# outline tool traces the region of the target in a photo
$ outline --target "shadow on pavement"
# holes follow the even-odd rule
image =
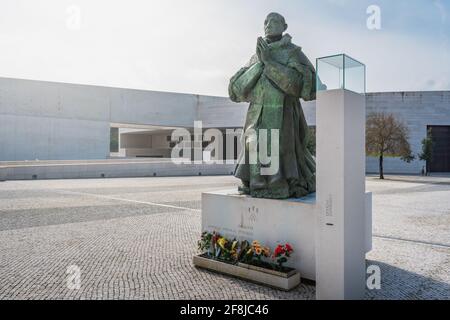
[[[446,300],[450,299],[450,285],[447,283],[404,270],[388,264],[377,261],[367,260],[367,266],[372,265],[376,265],[380,267],[381,271],[381,289],[366,290],[366,299],[389,299],[414,300],[433,299]]]

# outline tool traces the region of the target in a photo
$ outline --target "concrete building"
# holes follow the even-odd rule
[[[226,129],[242,128],[248,104],[238,104],[231,102],[228,98],[196,95],[105,87],[7,78],[0,78],[0,161],[107,159],[111,157],[110,142],[111,127],[119,128],[119,148],[114,156],[168,158],[174,144],[169,137],[174,129],[183,127],[193,133],[194,121],[202,121],[203,129],[216,128],[225,133]],[[434,162],[430,167],[442,171],[450,171],[450,91],[438,92],[412,92],[370,93],[366,94],[367,113],[374,111],[384,111],[393,113],[406,123],[410,130],[410,142],[414,155],[421,151],[421,139],[426,136],[427,128],[431,127],[436,134],[436,144]],[[396,158],[386,158],[384,170],[388,173],[420,173],[424,163],[416,159],[409,164]],[[315,126],[315,102],[302,103],[308,125]],[[378,172],[378,160],[368,157],[366,165],[367,172]]]
[[[195,120],[203,120],[203,127],[209,127],[219,125],[223,128],[242,126],[244,108],[223,98],[194,95],[126,89],[39,81],[0,78],[0,161],[29,160],[104,159],[110,156],[110,126],[157,130],[177,128],[192,128]]]
[[[406,124],[409,130],[409,142],[411,146],[412,152],[416,155],[416,159],[410,163],[406,163],[398,158],[385,158],[384,163],[385,172],[390,173],[408,173],[415,174],[420,173],[425,164],[424,162],[417,159],[417,154],[421,152],[422,146],[421,141],[426,137],[428,128],[431,129],[434,142],[433,159],[429,165],[431,172],[450,172],[450,91],[427,91],[423,92],[396,92],[368,93],[366,96],[366,103],[367,113],[374,112],[384,112],[391,113]],[[378,160],[374,158],[368,157],[366,163],[366,172],[378,172]]]

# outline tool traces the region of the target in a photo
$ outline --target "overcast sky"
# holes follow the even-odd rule
[[[314,63],[317,57],[343,52],[367,64],[367,91],[450,90],[450,0],[275,0],[85,0],[0,0],[0,76],[143,89],[226,96],[229,77],[249,60],[255,50],[257,37],[263,34],[263,21],[268,12],[277,11],[284,15],[289,26],[288,32]],[[381,10],[381,30],[370,30],[367,26],[367,7],[377,5]]]

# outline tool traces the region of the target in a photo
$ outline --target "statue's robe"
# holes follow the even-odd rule
[[[316,94],[315,69],[299,47],[291,43],[291,37],[285,33],[281,40],[269,44],[273,62],[266,65],[260,62],[256,53],[247,65],[241,69],[231,78],[229,86],[229,95],[232,101],[239,102],[250,102],[245,123],[242,145],[243,149],[239,157],[234,175],[242,180],[243,184],[242,191],[254,197],[273,198],[284,198],[304,196],[315,191],[315,161],[307,147],[309,137],[307,125],[300,102],[300,98],[306,101],[314,100]],[[249,149],[252,145],[246,132],[253,130],[259,133],[259,129],[280,129],[279,154],[280,160],[279,165],[281,178],[274,183],[268,183],[265,188],[252,188],[251,180],[260,174],[261,165],[259,159],[256,165],[249,164]],[[270,149],[270,139],[267,147]],[[267,176],[263,179],[269,180]]]

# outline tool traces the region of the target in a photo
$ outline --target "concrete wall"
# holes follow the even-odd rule
[[[120,147],[125,149],[132,148],[152,148],[152,136],[147,134],[122,134],[121,136]]]
[[[66,159],[92,159],[105,158],[109,156],[109,123],[102,121],[82,120],[46,117],[26,116],[21,116],[0,114],[0,161],[47,159],[63,160]]]
[[[158,133],[152,134],[151,131],[140,133],[128,133],[121,134],[121,142],[120,147],[124,149],[127,157],[144,156],[158,157],[171,158],[171,150],[169,141],[167,141],[167,136],[170,136],[171,132],[163,133]]]
[[[50,82],[18,79],[0,78],[0,161],[46,159],[101,159],[109,156],[109,127],[111,123],[182,127],[192,127],[198,110],[208,109],[208,105],[217,106],[232,105],[228,99],[216,97],[201,97],[197,95],[159,92]]]
[[[234,168],[234,164],[213,165],[205,164],[176,164],[167,159],[109,159],[107,160],[75,161],[66,162],[64,161],[33,161],[29,162],[11,163],[6,165],[0,164],[0,181],[7,180],[57,179],[99,178],[134,177],[173,176],[222,175],[232,175]]]
[[[97,94],[93,88],[36,81],[21,80],[0,78],[0,160],[65,159],[82,159],[105,158],[109,153],[109,109],[100,107],[106,102],[103,96]]]
[[[245,118],[248,107],[248,103],[235,103],[227,98],[221,97],[200,96],[198,106],[196,112],[196,119],[202,122],[203,128],[231,128],[242,127],[244,126]]]

